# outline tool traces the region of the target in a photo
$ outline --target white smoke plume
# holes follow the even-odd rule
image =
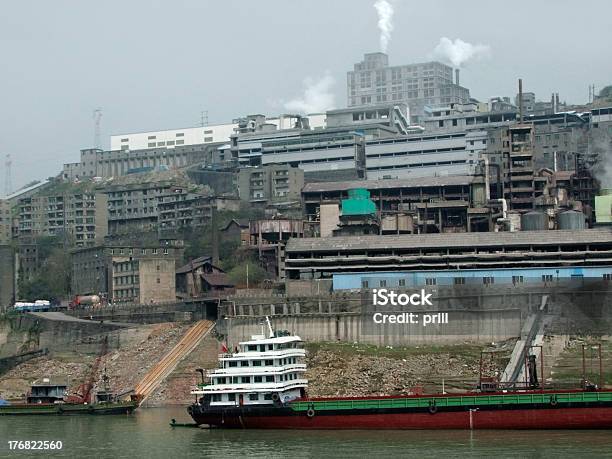
[[[596,154],[598,160],[592,168],[593,176],[599,181],[601,189],[612,189],[612,140],[606,140],[602,139],[600,140],[596,140],[592,148],[592,153]]]
[[[306,114],[313,113],[323,112],[334,108],[335,102],[335,97],[332,91],[335,84],[335,80],[328,71],[325,75],[319,78],[306,77],[303,82],[304,87],[304,91],[302,95],[293,99],[283,103],[284,108],[289,111]]]
[[[458,38],[454,40],[454,41],[446,37],[442,37],[434,50],[434,55],[439,58],[447,61],[456,67],[462,67],[469,62],[487,57],[491,50],[490,46],[481,44],[472,44],[464,41]]]
[[[374,5],[378,15],[378,27],[380,31],[380,48],[383,53],[387,53],[388,44],[391,38],[391,33],[393,30],[393,24],[392,22],[394,11],[392,4],[385,0],[377,0]]]

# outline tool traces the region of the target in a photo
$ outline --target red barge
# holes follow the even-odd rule
[[[599,389],[591,384],[584,390],[542,390],[532,389],[508,391],[429,395],[341,398],[307,398],[306,391],[308,381],[302,377],[306,369],[302,360],[305,354],[299,337],[271,332],[270,337],[258,336],[240,344],[237,352],[220,355],[220,367],[209,374],[210,382],[205,384],[202,370],[202,383],[191,391],[198,399],[187,411],[197,424],[223,428],[282,429],[535,429],[612,429],[612,391]]]

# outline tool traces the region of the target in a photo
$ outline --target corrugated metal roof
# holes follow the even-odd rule
[[[293,238],[289,240],[286,249],[286,253],[305,251],[324,251],[378,249],[409,248],[458,248],[484,246],[497,246],[502,248],[506,246],[530,245],[583,244],[587,243],[600,244],[612,244],[612,229],[590,229],[580,231],[566,230],[507,232],[454,233],[407,235],[396,235],[352,236],[321,238]]]
[[[418,177],[407,179],[362,180],[335,182],[323,182],[309,183],[305,185],[302,191],[304,193],[319,192],[342,191],[355,188],[364,188],[371,190],[398,188],[424,187],[431,186],[445,186],[468,185],[475,181],[475,176],[457,175],[455,176],[433,177]]]

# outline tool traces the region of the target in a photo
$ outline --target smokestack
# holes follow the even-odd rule
[[[456,70],[455,68],[455,83],[456,85],[460,85],[460,71],[458,67]]]
[[[555,114],[559,109],[559,95],[560,94],[556,93],[556,100],[555,109],[556,107]]]
[[[212,206],[211,224],[212,230],[211,239],[212,251],[211,255],[212,259],[212,264],[218,267],[219,263],[219,237],[218,230],[217,215],[216,202]]]
[[[523,122],[523,100],[522,83],[522,79],[518,79],[519,91],[519,123],[522,124]]]

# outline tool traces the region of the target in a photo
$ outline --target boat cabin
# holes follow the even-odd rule
[[[283,333],[276,333],[268,338],[263,335],[253,336],[251,340],[239,343],[235,353],[224,353],[219,356],[219,368],[208,373],[209,383],[202,382],[191,394],[202,395],[201,403],[212,405],[242,406],[247,405],[279,405],[304,396],[308,381],[303,377],[306,367],[304,362],[305,352],[300,338]]]
[[[67,395],[68,383],[57,381],[53,381],[48,378],[43,378],[32,383],[30,392],[27,398],[27,403],[60,403],[64,401],[64,397]]]

